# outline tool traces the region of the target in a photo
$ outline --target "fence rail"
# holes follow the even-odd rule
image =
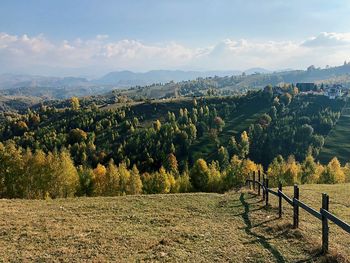
[[[333,214],[329,212],[329,196],[325,193],[322,194],[322,206],[319,211],[316,210],[300,200],[299,195],[299,189],[298,185],[294,185],[294,194],[293,199],[284,193],[282,188],[282,184],[279,184],[277,192],[269,187],[269,179],[266,179],[263,174],[261,183],[261,175],[259,170],[258,173],[258,180],[256,180],[254,171],[253,175],[253,179],[246,180],[246,185],[251,189],[253,185],[253,191],[257,190],[259,197],[262,189],[263,198],[267,207],[269,204],[269,193],[279,198],[279,217],[283,216],[282,215],[282,211],[283,207],[282,202],[284,200],[293,207],[293,227],[298,229],[299,223],[299,208],[303,209],[311,215],[323,222],[322,223],[322,249],[323,253],[327,253],[329,249],[329,230],[328,221],[330,221],[345,231],[350,234],[350,225],[337,217]]]

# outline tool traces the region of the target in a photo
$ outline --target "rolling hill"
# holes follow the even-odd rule
[[[328,163],[332,158],[336,156],[340,162],[344,164],[350,161],[350,146],[349,142],[350,120],[350,106],[348,102],[343,109],[340,117],[336,125],[331,131],[326,138],[325,143],[318,157],[319,160],[324,163]]]
[[[13,96],[26,96],[39,97],[45,99],[60,99],[68,98],[72,96],[85,96],[101,94],[114,90],[119,93],[122,88],[127,91],[121,91],[125,95],[132,97],[160,98],[169,97],[173,97],[179,95],[198,95],[204,92],[209,88],[215,88],[223,95],[246,92],[247,89],[259,89],[269,84],[276,85],[283,83],[312,82],[332,84],[333,83],[340,83],[348,87],[350,86],[350,64],[345,64],[341,66],[321,69],[310,66],[307,70],[292,70],[273,72],[259,68],[253,68],[244,72],[236,71],[191,71],[169,70],[155,70],[142,73],[138,73],[127,71],[111,72],[100,78],[91,80],[85,78],[75,77],[66,77],[62,78],[56,77],[35,76],[6,74],[0,75],[0,95]],[[132,86],[132,90],[127,90]]]

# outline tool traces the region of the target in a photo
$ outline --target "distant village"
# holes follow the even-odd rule
[[[348,89],[345,88],[340,84],[327,85],[323,84],[318,85],[314,83],[297,83],[296,86],[298,89],[300,94],[307,94],[320,95],[329,97],[329,99],[334,99],[339,98],[348,94]]]

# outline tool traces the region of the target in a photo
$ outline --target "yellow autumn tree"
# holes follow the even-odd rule
[[[128,186],[130,178],[131,175],[129,170],[128,170],[126,165],[125,163],[121,163],[120,165],[119,163],[118,170],[120,178],[120,190],[121,194],[127,194],[128,192]]]
[[[321,176],[320,181],[322,183],[331,183],[329,184],[344,183],[345,181],[345,175],[340,163],[336,157],[334,157],[328,164],[325,169]]]
[[[60,159],[60,165],[59,174],[56,178],[58,179],[59,183],[59,196],[62,197],[73,197],[76,193],[79,182],[79,176],[73,161],[68,151],[69,150],[62,150],[59,157]]]
[[[80,103],[78,98],[76,97],[72,97],[70,101],[71,102],[71,106],[73,110],[78,110],[80,107]]]
[[[217,161],[212,161],[209,165],[209,178],[208,182],[207,191],[212,192],[220,192],[222,183],[221,182],[221,176],[220,169],[219,165]]]
[[[297,163],[294,157],[295,156],[289,156],[284,168],[283,167],[284,172],[281,177],[280,180],[280,181],[283,185],[287,185],[300,184],[301,182],[301,167],[299,163]]]
[[[93,170],[94,176],[94,193],[97,197],[98,196],[102,195],[105,191],[108,183],[106,173],[107,175],[107,170],[105,166],[101,164],[98,164],[96,168]]]
[[[343,166],[343,170],[345,175],[345,180],[347,183],[350,182],[350,163],[346,163],[344,167]]]
[[[243,159],[249,154],[249,139],[248,135],[246,131],[243,131],[241,135],[239,146],[239,152],[240,158],[244,158]]]
[[[258,169],[258,165],[249,159],[244,159],[242,162],[242,176],[241,174],[242,179],[242,183],[244,183],[247,178],[252,179],[252,175],[254,171],[257,175]]]
[[[120,194],[120,175],[118,169],[114,163],[113,159],[109,161],[106,171],[106,183],[103,195],[108,196],[115,196]]]
[[[50,172],[47,168],[47,158],[45,153],[41,150],[37,150],[33,155],[29,150],[25,154],[25,158],[27,163],[26,178],[27,183],[26,184],[25,194],[27,198],[44,198],[49,189],[48,189],[50,177],[49,172]]]
[[[178,176],[178,163],[176,157],[173,153],[169,153],[171,154],[168,154],[165,165],[166,170],[174,175]]]
[[[275,157],[268,167],[267,172],[267,176],[269,179],[269,186],[277,186],[278,184],[281,180],[284,174],[286,165],[285,166],[285,162],[282,156],[281,155],[277,155],[279,156]]]
[[[139,172],[136,166],[137,165],[134,165],[131,171],[127,187],[127,194],[133,194],[131,195],[141,194],[142,192],[142,183]]]
[[[190,176],[192,185],[195,189],[200,191],[204,191],[207,189],[209,178],[210,175],[208,166],[205,160],[203,159],[198,159],[194,164],[194,165],[191,170]]]
[[[232,188],[232,187],[236,187],[241,185],[244,184],[245,177],[243,176],[242,161],[237,155],[233,155],[231,159],[230,163],[225,172],[222,176],[224,190],[228,190]]]

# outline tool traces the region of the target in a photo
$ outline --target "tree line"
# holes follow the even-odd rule
[[[76,167],[67,149],[63,149],[58,152],[45,153],[41,150],[37,150],[33,153],[28,149],[18,148],[12,141],[4,144],[0,143],[0,198],[19,198],[38,199],[83,196],[116,196],[120,195],[181,193],[195,191],[216,192],[220,193],[242,185],[251,175],[255,171],[263,171],[262,166],[248,159],[233,155],[229,160],[224,158],[219,161],[213,161],[209,164],[203,159],[196,160],[192,168],[180,173],[175,155],[169,154],[165,163],[158,171],[140,173],[136,165],[129,169],[125,163],[116,164],[111,159],[107,165],[98,164],[95,168],[80,165]],[[321,165],[309,154],[302,163],[297,162],[292,155],[286,160],[279,154],[268,167],[266,172],[272,186],[277,186],[279,181],[288,186],[297,183],[339,183],[350,182],[350,163],[342,166],[335,157],[326,165]]]

